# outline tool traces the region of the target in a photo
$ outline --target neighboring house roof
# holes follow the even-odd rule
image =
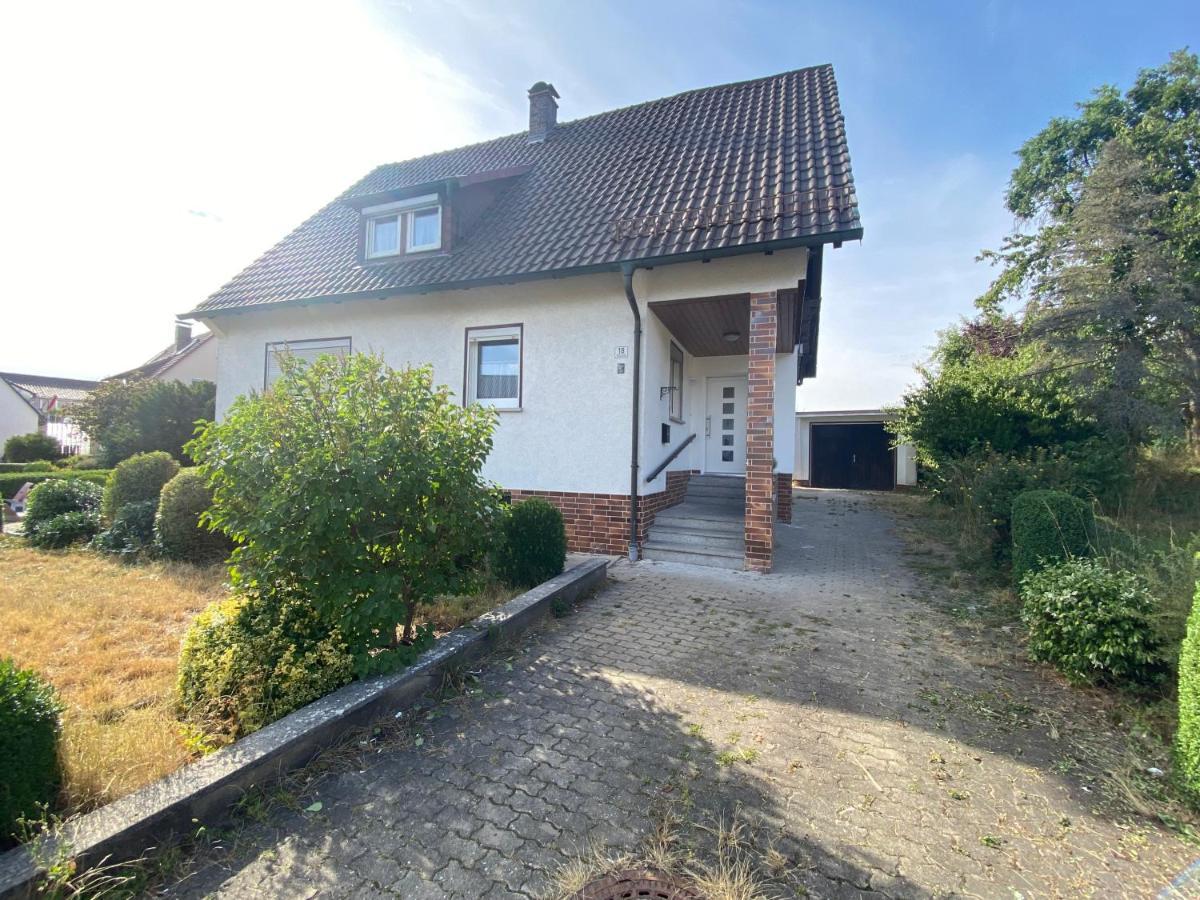
[[[197,308],[196,315],[282,302],[354,295],[373,296],[474,283],[616,269],[622,261],[659,260],[690,254],[716,255],[858,239],[862,234],[833,67],[824,65],[743,82],[705,88],[556,125],[544,141],[531,143],[526,132],[375,169],[300,226]],[[362,199],[424,186],[445,186],[449,191],[485,174],[505,178],[492,204],[465,235],[455,235],[452,252],[398,261],[362,263],[359,246]]]
[[[41,409],[32,401],[37,400],[48,401],[55,397],[61,402],[75,402],[83,399],[93,390],[99,386],[99,382],[92,381],[12,373],[0,373],[0,378],[9,384],[23,399],[40,412],[44,412],[44,405]]]
[[[145,364],[110,377],[113,379],[121,379],[130,380],[135,379],[154,378],[160,375],[198,349],[214,336],[212,332],[206,332],[194,337],[181,347],[173,343],[152,357]]]

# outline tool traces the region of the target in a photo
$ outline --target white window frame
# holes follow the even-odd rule
[[[352,351],[352,339],[348,336],[338,337],[267,342],[265,347],[263,388],[267,390],[279,375],[279,366],[275,367],[275,376],[272,377],[272,359],[280,354],[296,352],[326,351],[330,355],[348,356]]]
[[[441,248],[441,241],[442,219],[440,205],[433,205],[409,210],[405,215],[405,235],[406,253],[412,253],[434,251]],[[432,211],[437,214],[437,220],[436,237],[432,243],[424,245],[417,245],[413,243],[414,228],[413,221],[416,215]]]
[[[436,193],[367,207],[361,211],[367,220],[364,232],[364,259],[376,259],[397,256],[403,253],[414,253],[434,251],[441,248],[442,206]],[[375,222],[383,217],[397,216],[398,231],[396,249],[382,252],[372,252]],[[413,238],[412,218],[416,214],[430,211],[437,212],[437,236],[435,242],[424,245],[414,245]]]
[[[508,325],[467,328],[466,333],[466,344],[464,382],[464,395],[466,404],[480,404],[499,410],[517,411],[523,407],[523,373],[524,363],[523,324]],[[517,343],[518,366],[516,396],[511,398],[477,398],[477,381],[479,358],[479,347],[484,344],[504,341],[507,342],[515,339]]]

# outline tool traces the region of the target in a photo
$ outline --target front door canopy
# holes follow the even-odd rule
[[[649,307],[677,340],[694,357],[745,355],[749,354],[750,293],[650,302]],[[778,316],[776,352],[787,353],[794,350],[798,336],[800,293],[798,289],[784,289],[777,292]]]

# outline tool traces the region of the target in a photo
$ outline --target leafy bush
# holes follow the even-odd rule
[[[1032,658],[1052,664],[1073,683],[1150,684],[1162,675],[1161,648],[1151,621],[1154,603],[1141,578],[1130,572],[1113,572],[1096,560],[1073,558],[1027,574],[1021,584],[1023,620],[1030,632],[1029,648]]]
[[[348,683],[353,677],[354,665],[342,636],[324,625],[316,611],[304,600],[275,596],[267,598],[234,597],[213,602],[197,616],[184,637],[179,662],[176,703],[180,717],[200,729],[208,743],[225,743],[256,730]]]
[[[1066,559],[1091,555],[1096,529],[1094,517],[1090,505],[1079,499],[1063,492],[1046,490],[1021,493],[1013,500],[1012,515],[1013,579],[1019,584],[1026,574],[1046,565]]]
[[[34,460],[27,462],[0,462],[0,473],[19,472],[47,472],[54,471],[55,467],[55,463],[48,460]]]
[[[284,591],[315,609],[329,630],[338,630],[350,648],[358,674],[388,669],[405,661],[397,646],[397,627],[411,640],[417,604],[433,602],[439,595],[465,593],[477,584],[498,494],[479,474],[491,448],[495,413],[476,405],[462,406],[445,386],[435,387],[430,367],[390,370],[379,357],[359,354],[344,358],[325,356],[309,364],[286,357],[280,361],[283,374],[266,393],[236,399],[222,422],[208,424],[188,447],[214,489],[209,520],[238,544],[232,555],[232,583],[243,590]]]
[[[201,472],[196,469],[184,469],[163,487],[159,503],[155,525],[158,545],[164,555],[170,558],[200,563],[226,559],[232,549],[232,544],[223,533],[211,530],[200,522],[200,516],[212,506],[212,495]]]
[[[497,575],[505,582],[514,586],[532,587],[563,572],[566,554],[566,535],[562,513],[550,503],[539,498],[531,498],[511,507],[501,521],[493,562]]]
[[[148,501],[158,502],[162,489],[179,471],[179,463],[163,450],[135,455],[122,462],[113,469],[105,487],[101,512],[106,521],[112,521],[116,511],[127,504]]]
[[[92,546],[99,551],[129,558],[135,556],[153,544],[155,532],[155,520],[158,503],[153,500],[144,500],[125,504],[118,509],[109,527],[95,536]]]
[[[60,706],[54,690],[31,671],[17,669],[12,660],[0,657],[0,758],[5,762],[0,768],[0,847],[17,835],[19,818],[37,818],[39,805],[48,804],[54,800],[60,780],[58,754]]]
[[[24,521],[24,532],[32,545],[44,548],[59,548],[91,539],[99,530],[99,508],[102,492],[98,486],[80,479],[52,479],[37,485],[30,493]]]
[[[1178,724],[1175,740],[1175,764],[1181,780],[1193,795],[1200,797],[1200,583],[1197,583],[1192,611],[1187,621],[1186,633],[1181,648],[1178,665]]]
[[[27,463],[35,461],[54,460],[60,458],[63,454],[59,442],[54,438],[48,435],[39,433],[29,433],[22,435],[14,435],[5,442],[4,451],[4,461],[11,463]]]
[[[31,531],[26,529],[27,538],[33,546],[43,549],[61,549],[79,543],[84,543],[93,539],[101,529],[100,517],[94,512],[67,512],[53,518]]]
[[[0,473],[0,496],[7,498],[13,497],[25,483],[29,482],[36,485],[49,480],[79,480],[85,483],[104,484],[108,477],[108,471],[82,471],[61,470],[46,472],[6,472]]]
[[[187,384],[177,381],[138,380],[130,381],[105,381],[72,409],[72,416],[98,448],[96,452],[102,465],[111,466],[136,454],[163,451],[178,459],[185,459],[183,445],[194,435],[198,421],[211,421],[215,414],[215,384],[203,381]]]
[[[97,456],[89,455],[76,455],[65,458],[57,464],[68,469],[81,471],[90,470],[95,470],[103,468],[100,460]]]

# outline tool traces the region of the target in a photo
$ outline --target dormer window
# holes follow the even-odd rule
[[[365,208],[363,212],[366,221],[364,256],[369,260],[409,253],[419,253],[441,249],[442,211],[438,196],[432,194]]]

